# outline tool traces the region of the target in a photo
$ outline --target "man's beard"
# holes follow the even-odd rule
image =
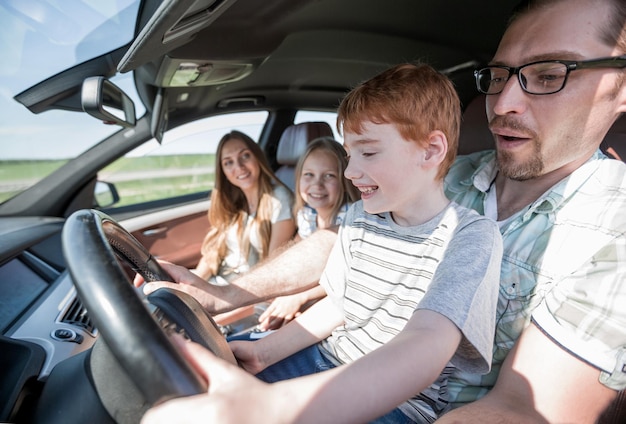
[[[497,155],[496,155],[499,171],[506,177],[513,180],[524,181],[540,176],[544,169],[544,165],[539,144],[536,142],[537,138],[537,134],[526,127],[516,120],[505,116],[497,116],[490,122],[490,126],[494,125],[503,128],[510,128],[518,132],[524,133],[531,141],[533,149],[532,156],[527,160],[522,163],[515,163],[514,155],[506,151],[499,151],[496,146]]]
[[[507,178],[518,181],[525,181],[541,176],[544,169],[544,163],[541,157],[539,146],[535,143],[533,144],[534,152],[530,158],[522,163],[515,163],[513,155],[508,152],[497,151],[497,164],[500,172]]]

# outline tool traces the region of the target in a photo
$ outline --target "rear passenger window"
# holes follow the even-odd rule
[[[294,124],[298,124],[304,122],[316,122],[320,121],[327,122],[333,130],[334,138],[341,143],[343,143],[343,138],[338,134],[336,126],[336,120],[337,116],[336,112],[329,112],[313,111],[301,110],[296,113]]]

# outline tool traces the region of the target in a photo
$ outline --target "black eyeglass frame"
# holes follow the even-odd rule
[[[494,65],[479,69],[474,71],[475,80],[477,89],[481,94],[490,95],[500,94],[504,89],[505,83],[500,90],[494,93],[488,93],[481,89],[479,77],[480,73],[488,69],[495,68],[507,70],[508,74],[506,82],[509,81],[512,75],[517,75],[520,86],[524,92],[533,95],[547,95],[556,93],[560,91],[565,87],[569,75],[573,70],[600,68],[626,68],[626,55],[621,55],[580,61],[558,60],[545,60],[537,61],[525,64],[518,67],[510,67],[502,65]],[[527,90],[522,79],[521,71],[525,68],[532,65],[540,64],[542,63],[559,63],[565,65],[566,71],[562,86],[557,90],[544,93],[535,93]]]

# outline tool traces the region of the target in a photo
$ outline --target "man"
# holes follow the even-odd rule
[[[448,176],[447,196],[500,221],[504,250],[492,381],[469,375],[455,375],[459,385],[451,390],[453,402],[468,402],[483,395],[500,371],[494,388],[478,401],[445,414],[440,422],[594,422],[618,392],[626,387],[626,269],[626,166],[621,162],[609,160],[595,153],[608,129],[626,109],[625,59],[593,61],[597,59],[626,55],[626,4],[621,0],[538,0],[520,9],[505,32],[490,67],[477,73],[480,90],[487,93],[487,113],[496,144],[497,157],[482,153],[459,159]],[[226,366],[195,346],[184,347],[211,382],[208,395],[170,402],[148,414],[147,419],[175,416],[179,408],[203,407],[205,413],[243,411],[219,400],[239,401],[264,408],[280,408],[281,394],[304,396],[317,390],[318,397],[308,405],[309,412],[329,395],[302,378],[266,386],[234,368]],[[297,421],[306,415],[290,416]]]

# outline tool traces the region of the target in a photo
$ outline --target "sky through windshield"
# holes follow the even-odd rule
[[[120,127],[106,126],[86,114],[66,111],[50,111],[35,115],[12,98],[33,85],[70,67],[106,53],[126,44],[132,40],[139,0],[120,0],[112,1],[90,0],[3,0],[0,4],[0,50],[3,54],[3,59],[0,63],[0,143],[0,159],[33,159],[40,155],[42,159],[74,157],[107,135],[119,130]],[[132,75],[128,73],[116,76],[115,83],[136,97],[132,81]],[[135,98],[138,115],[143,114],[143,108]]]

